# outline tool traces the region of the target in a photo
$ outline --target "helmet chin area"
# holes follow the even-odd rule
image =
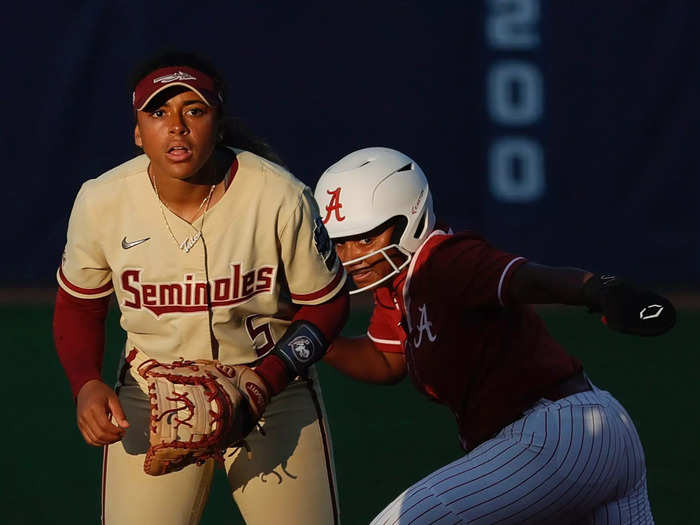
[[[392,269],[387,275],[376,281],[362,287],[350,290],[350,295],[359,293],[373,289],[400,273],[402,269],[406,267],[409,263],[411,258],[411,253],[397,244],[392,244],[390,245],[374,251],[368,254],[346,262],[342,264],[345,267],[355,264],[381,253],[387,262],[391,265]],[[407,257],[400,265],[396,265],[387,252],[392,248],[396,248],[401,253]]]

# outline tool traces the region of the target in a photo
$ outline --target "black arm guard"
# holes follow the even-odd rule
[[[305,375],[307,369],[324,356],[329,345],[321,331],[313,324],[307,321],[295,321],[288,328],[284,335],[276,344],[271,353],[279,357],[286,365],[291,379],[299,375]]]
[[[591,312],[600,312],[603,316],[603,321],[609,328],[624,333],[646,336],[657,336],[669,331],[676,323],[676,311],[672,303],[667,299],[651,291],[641,290],[621,281],[617,277],[606,275],[595,275],[584,284],[582,289],[586,304]]]

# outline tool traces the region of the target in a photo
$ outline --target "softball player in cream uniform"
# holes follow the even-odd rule
[[[217,107],[214,89],[206,83],[212,75],[179,64],[154,69],[146,79],[150,84],[135,88],[136,142],[147,152],[82,185],[71,212],[64,255],[57,275],[62,301],[95,304],[114,293],[121,312],[121,326],[126,333],[125,352],[135,348],[160,362],[184,359],[217,359],[224,363],[257,365],[270,352],[301,307],[325,303],[344,293],[345,273],[329,241],[310,190],[280,166],[248,151],[214,146],[198,173],[210,168],[210,184],[196,185],[201,204],[192,217],[177,212],[177,185],[206,152],[207,138],[201,119]],[[224,462],[234,499],[247,523],[339,523],[331,446],[319,386],[312,367],[307,378],[297,378],[272,398],[258,428],[247,437],[244,447],[228,450]],[[81,414],[100,410],[80,408],[84,389],[105,387],[69,355],[73,350],[61,350],[61,321],[57,313],[57,348],[78,401],[78,421],[87,442],[104,446],[102,522],[109,524],[197,524],[205,505],[215,465],[191,466],[157,478],[143,473],[143,458],[148,445],[148,399],[122,358],[116,404],[107,392],[106,411],[112,426],[101,435]],[[142,98],[150,95],[152,108]],[[99,365],[102,356],[90,356]],[[153,133],[151,118],[158,121]]]

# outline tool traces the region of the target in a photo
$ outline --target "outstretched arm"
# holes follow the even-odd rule
[[[647,336],[656,336],[668,332],[676,323],[676,312],[674,306],[668,299],[654,292],[633,286],[613,276],[595,275],[583,270],[571,268],[550,267],[528,262],[516,269],[511,277],[510,284],[506,292],[507,300],[514,303],[583,305],[588,307],[590,312],[602,312],[602,321],[611,329],[625,333]]]
[[[583,291],[583,284],[594,275],[582,269],[563,267],[553,267],[527,262],[515,270],[511,278],[507,293],[508,300],[515,303],[528,304],[552,304],[587,305],[587,300]]]
[[[404,357],[402,353],[392,353],[379,351],[371,340],[366,336],[352,338],[342,337],[337,337],[333,342],[323,360],[343,373],[355,379],[365,382],[383,384],[394,384],[400,381],[406,374],[406,366]]]

